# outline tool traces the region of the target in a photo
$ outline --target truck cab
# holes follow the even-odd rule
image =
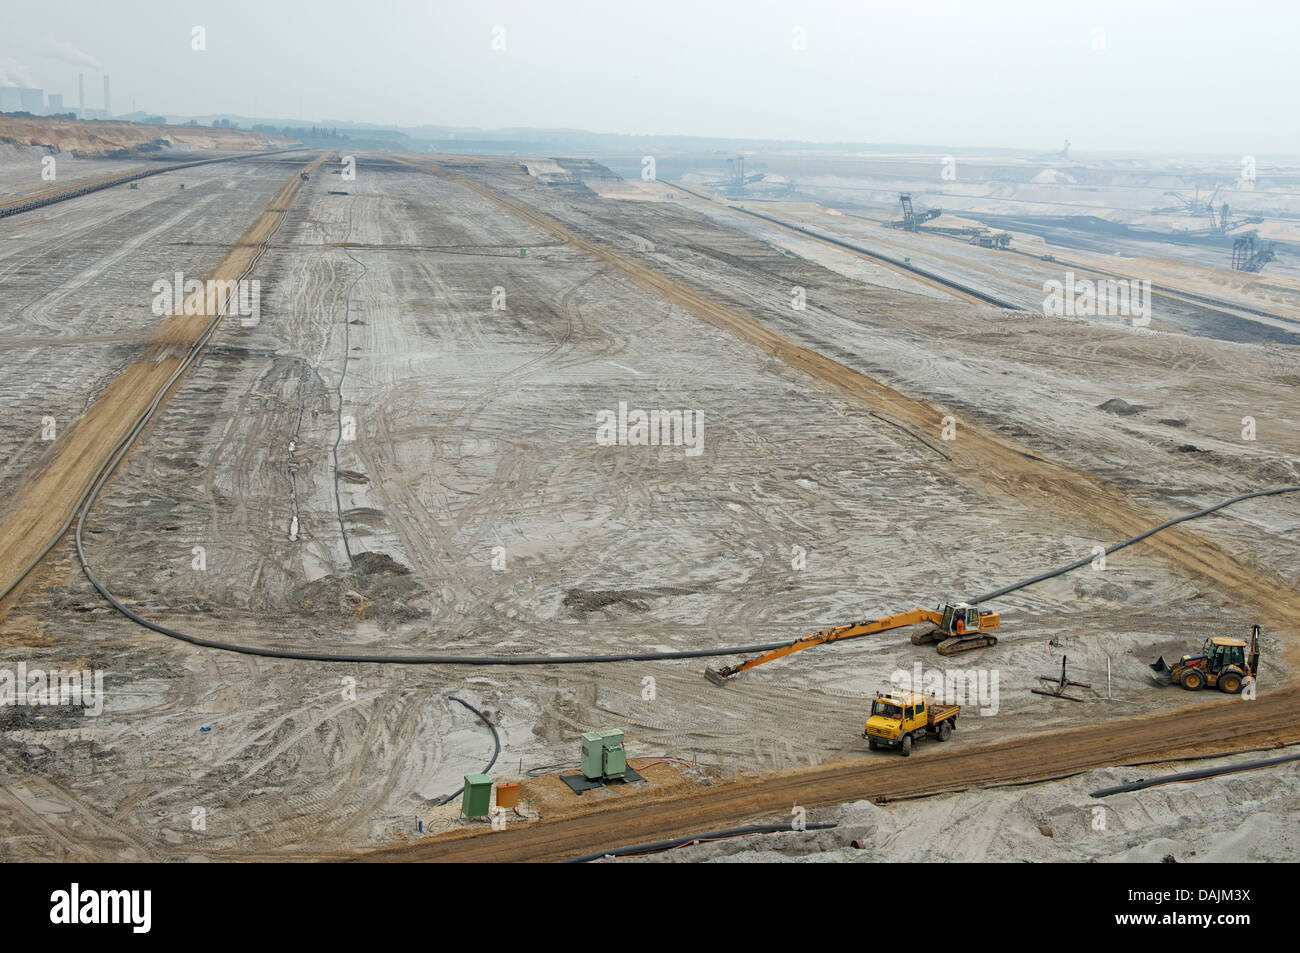
[[[868,739],[869,747],[874,750],[880,747],[899,748],[905,756],[909,755],[915,741],[932,734],[943,742],[950,738],[960,706],[939,704],[934,696],[927,697],[920,692],[902,692],[878,693],[872,704],[870,714],[864,726],[863,737]]]
[[[870,715],[865,726],[865,734],[885,741],[894,741],[905,731],[910,731],[922,724],[926,714],[926,703],[924,697],[917,692],[880,694],[872,704]]]

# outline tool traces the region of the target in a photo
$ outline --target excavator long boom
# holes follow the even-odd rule
[[[750,668],[780,658],[809,647],[862,636],[923,622],[939,625],[943,617],[940,611],[916,609],[874,620],[864,620],[822,630],[800,638],[785,646],[772,650],[736,665],[716,669],[706,669],[706,677],[717,684],[721,684],[727,679]]]

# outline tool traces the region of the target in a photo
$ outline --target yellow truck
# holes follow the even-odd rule
[[[910,756],[914,744],[922,738],[930,736],[947,742],[956,726],[961,707],[957,705],[948,705],[938,702],[936,696],[907,691],[903,692],[877,693],[864,728],[863,737],[867,739],[869,748],[875,750],[882,747],[899,749],[904,757]]]

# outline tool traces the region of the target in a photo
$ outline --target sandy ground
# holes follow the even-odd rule
[[[1179,863],[1293,862],[1300,850],[1300,831],[1293,818],[1300,801],[1300,781],[1294,763],[1187,783],[1175,783],[1101,798],[1089,797],[1093,791],[1163,774],[1222,767],[1279,756],[1284,750],[1209,760],[1093,770],[1061,782],[975,791],[883,805],[862,801],[807,814],[807,823],[837,823],[833,830],[776,834],[690,846],[647,857],[600,861],[605,863],[708,862],[857,862],[862,863],[1067,862],[1154,863],[1170,858]]]
[[[146,615],[195,634],[259,645],[398,652],[588,653],[776,641],[832,624],[976,593],[1087,554],[1144,513],[1165,518],[1244,490],[1296,480],[1295,348],[1168,332],[1143,337],[1106,322],[1061,321],[970,306],[810,240],[797,245],[674,199],[626,201],[543,184],[514,162],[458,162],[455,172],[619,255],[618,266],[456,180],[373,159],[347,184],[321,173],[299,191],[262,264],[263,318],[258,328],[225,327],[104,494],[89,525],[90,559],[112,589]],[[897,672],[938,665],[933,651],[894,636],[806,652],[717,689],[700,677],[704,662],[468,670],[293,663],[191,649],[130,625],[90,592],[62,544],[2,624],[0,658],[105,669],[110,693],[104,716],[8,708],[0,756],[5,772],[0,856],[76,858],[334,856],[415,837],[417,821],[451,822],[428,804],[491,756],[491,736],[451,695],[485,710],[503,736],[498,777],[574,759],[582,730],[625,727],[631,756],[696,759],[724,778],[866,755],[859,737],[866,701]],[[954,664],[998,675],[997,712],[971,720],[971,742],[1186,705],[1184,693],[1151,688],[1146,662],[1265,621],[1265,677],[1274,685],[1288,674],[1289,633],[1257,605],[1260,587],[1297,588],[1300,501],[1285,498],[1245,504],[1199,526],[1180,552],[1152,546],[1003,599],[1002,643]],[[705,451],[598,444],[597,413],[629,407],[701,410]],[[709,298],[796,343],[881,383],[852,392],[682,308],[691,294]],[[1046,508],[1003,475],[962,464],[1012,447],[1094,477],[1092,500]],[[42,400],[27,378],[73,401],[95,383],[62,357],[67,373],[5,375],[17,408]],[[1029,694],[1062,656],[1098,696],[1077,706]],[[922,411],[890,395],[892,387],[956,418],[958,439],[942,441],[942,413],[899,429],[869,412],[883,400],[901,417]],[[1233,564],[1218,581],[1189,575],[1181,558],[1196,546]],[[93,219],[51,210],[40,240],[64,242]],[[204,227],[204,215],[157,208],[158,238]],[[132,197],[116,189],[54,208],[96,209],[120,216]],[[267,200],[245,189],[225,229],[236,236]],[[71,277],[10,272],[38,302]],[[146,287],[158,269],[142,251],[117,266]],[[141,334],[146,324],[87,318],[86,332]],[[671,286],[636,277],[624,260],[671,278]],[[28,226],[20,215],[0,224],[0,240]],[[1244,414],[1258,419],[1257,440],[1240,439]],[[219,238],[189,262],[220,261]],[[100,287],[103,264],[70,287]],[[806,289],[807,309],[790,308],[793,287]],[[195,808],[208,810],[206,829],[192,828]],[[118,253],[103,239],[91,261]]]
[[[87,157],[104,156],[135,152],[142,155],[166,149],[241,150],[257,151],[286,146],[290,140],[247,130],[196,126],[155,126],[123,121],[86,121],[5,115],[0,117],[0,142],[17,146],[38,146],[52,153],[65,152]]]

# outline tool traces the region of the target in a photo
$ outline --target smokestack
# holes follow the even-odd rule
[[[79,117],[84,113],[85,107],[85,96],[84,73],[78,72],[78,78],[79,94],[78,111]]]
[[[110,118],[111,114],[109,93],[110,89],[109,78],[108,74],[104,74],[103,79],[103,94],[105,118]]]

